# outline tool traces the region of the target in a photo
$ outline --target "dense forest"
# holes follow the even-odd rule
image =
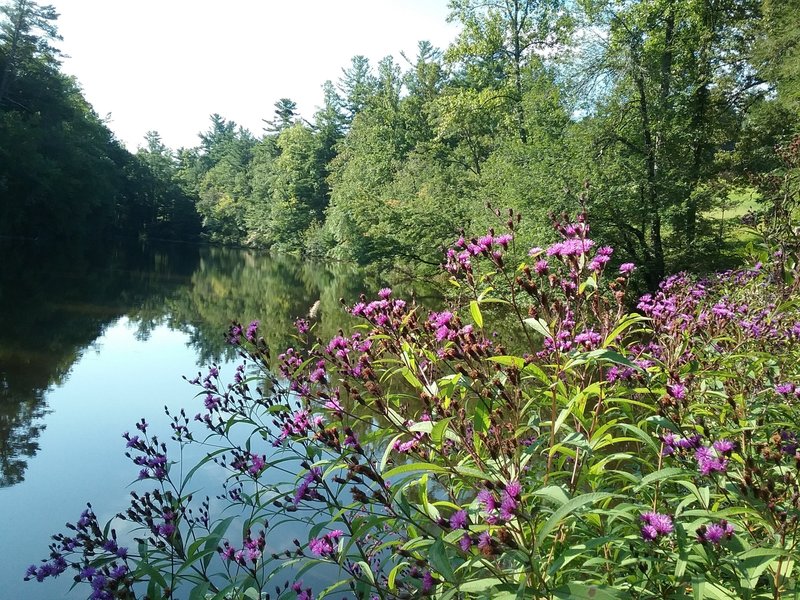
[[[77,81],[60,71],[60,53],[56,46],[60,39],[56,26],[57,14],[51,6],[41,6],[29,0],[15,0],[0,4],[0,236],[58,241],[77,237],[123,235],[183,238],[198,235],[200,224],[192,197],[175,182],[164,176],[163,165],[146,151],[132,155],[117,140],[83,95]]]
[[[153,131],[134,155],[124,149],[82,96],[78,83],[60,72],[55,10],[28,0],[11,0],[2,7],[0,62],[0,235],[29,237],[108,233],[185,239],[200,231],[208,240],[325,256],[364,263],[439,265],[439,247],[457,237],[459,226],[475,230],[505,223],[509,213],[525,215],[517,234],[526,243],[544,245],[552,234],[548,214],[585,206],[590,214],[595,238],[617,247],[621,258],[639,263],[641,283],[652,288],[667,272],[683,269],[705,270],[729,265],[738,234],[727,222],[769,198],[766,176],[781,167],[773,149],[800,131],[800,0],[764,0],[450,0],[450,19],[460,27],[456,40],[445,50],[420,41],[416,56],[386,57],[376,65],[356,55],[336,80],[323,83],[324,103],[309,120],[298,114],[295,101],[282,97],[256,135],[216,113],[196,148],[169,149]]]

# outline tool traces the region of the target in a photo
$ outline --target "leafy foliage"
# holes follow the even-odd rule
[[[626,313],[624,299],[635,264],[616,264],[613,249],[593,242],[584,212],[573,222],[554,222],[557,241],[542,250],[515,243],[520,219],[510,218],[509,231],[456,240],[446,252],[446,270],[462,297],[459,307],[434,312],[398,298],[387,288],[349,308],[363,324],[324,341],[313,339],[313,323],[297,320],[297,344],[277,356],[277,373],[258,322],[231,325],[227,337],[243,359],[226,385],[217,365],[193,381],[203,406],[193,425],[185,413],[170,416],[177,456],[140,421],[137,435],[125,434],[129,456],[153,491],[133,493],[130,507],[118,517],[134,527],[135,548],[87,509],[69,533],[55,536],[50,560],[30,567],[27,577],[41,579],[67,570],[70,560],[95,597],[137,598],[142,584],[151,598],[189,592],[191,598],[261,598],[274,591],[279,598],[334,597],[347,588],[358,598],[776,598],[789,597],[797,587],[797,530],[800,513],[798,379],[800,247],[795,229],[768,218],[753,225],[760,239],[746,267],[700,279],[682,273],[663,280],[657,292],[640,297],[637,313]],[[209,500],[193,503],[195,474],[208,467],[223,470],[225,510],[217,516]],[[509,344],[490,332],[499,305],[516,319],[519,339]],[[789,214],[798,201],[791,160],[773,214]],[[285,543],[280,532],[289,523],[305,523],[307,536]],[[190,470],[177,459],[198,444],[206,452]],[[332,569],[326,583],[303,584],[326,566]]]

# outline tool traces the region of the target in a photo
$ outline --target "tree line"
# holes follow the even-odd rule
[[[82,98],[75,83],[57,72],[57,56],[48,45],[14,46],[14,10],[35,3],[17,0],[6,6],[1,55],[4,85],[0,88],[3,127],[10,132],[34,129],[49,138],[55,129],[44,114],[27,112],[15,103],[19,97],[60,106],[96,134],[81,167],[121,186],[95,187],[77,203],[101,216],[105,208],[122,225],[153,231],[191,222],[195,210],[208,239],[369,263],[438,265],[436,248],[458,236],[457,227],[487,228],[523,213],[522,241],[544,244],[552,234],[548,215],[584,204],[591,216],[596,238],[617,247],[623,257],[639,264],[644,283],[652,288],[666,272],[684,268],[705,269],[723,266],[728,238],[719,215],[730,214],[737,190],[756,190],[756,177],[779,166],[772,149],[798,132],[800,7],[798,0],[578,0],[450,0],[450,19],[461,27],[456,40],[443,50],[421,41],[415,56],[387,57],[373,65],[365,56],[355,56],[336,81],[325,82],[323,104],[309,120],[300,116],[293,100],[282,98],[258,135],[215,113],[196,148],[168,149],[154,131],[134,157],[124,153]],[[42,191],[50,162],[33,160],[44,151],[67,165],[79,148],[58,146],[56,139],[31,149],[31,165],[17,159],[18,173],[0,173],[0,191],[15,199],[12,211],[36,222],[44,214],[15,206],[37,198],[51,210],[66,209],[62,186],[57,199]],[[1,136],[2,149],[20,156],[19,147],[31,147],[29,135]],[[58,102],[35,91],[45,76],[61,83]],[[53,36],[36,19],[50,23],[46,9],[34,8],[40,16],[29,19],[40,40]],[[87,179],[74,178],[78,189]]]
[[[190,238],[200,233],[200,222],[192,197],[175,182],[165,176],[158,161],[146,154],[133,155],[120,143],[84,97],[77,81],[60,71],[61,53],[54,44],[61,40],[56,27],[58,15],[52,6],[42,6],[30,0],[14,0],[0,4],[0,237],[35,238],[56,241],[92,236],[129,235],[175,238]]]

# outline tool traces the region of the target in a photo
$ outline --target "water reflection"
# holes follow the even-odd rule
[[[222,337],[231,319],[245,321],[260,317],[267,341],[276,351],[292,344],[291,323],[319,301],[319,334],[323,337],[333,335],[346,319],[339,298],[354,300],[359,293],[376,288],[381,282],[345,265],[307,262],[289,257],[270,257],[251,251],[181,245],[146,246],[138,244],[111,248],[98,245],[51,248],[31,243],[0,244],[0,446],[0,488],[22,483],[29,459],[38,452],[38,437],[46,422],[48,390],[65,383],[74,364],[110,326],[124,316],[137,327],[137,337],[144,340],[161,324],[186,334],[200,365],[229,358],[231,350]]]

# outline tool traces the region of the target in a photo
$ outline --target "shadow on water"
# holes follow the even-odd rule
[[[303,261],[293,257],[272,257],[255,251],[185,245],[77,245],[53,248],[27,241],[0,241],[0,488],[23,482],[28,461],[38,452],[38,436],[47,424],[47,390],[66,384],[72,367],[108,328],[124,316],[136,326],[138,339],[145,339],[162,324],[186,334],[197,357],[197,366],[232,358],[232,349],[224,343],[224,333],[233,318],[244,322],[260,318],[267,342],[278,352],[292,344],[292,322],[318,302],[319,336],[332,336],[347,320],[339,298],[353,302],[360,293],[374,291],[379,284],[368,281],[362,273],[346,265]]]

